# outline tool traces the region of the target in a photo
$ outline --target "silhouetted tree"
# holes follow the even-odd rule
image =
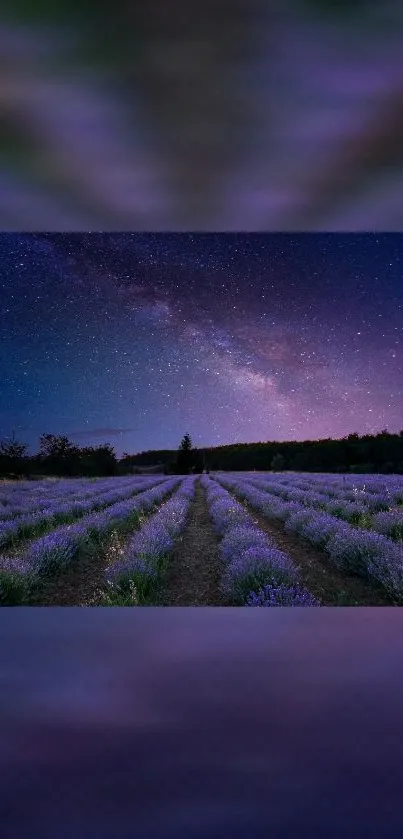
[[[192,442],[189,433],[186,433],[181,442],[178,451],[176,461],[176,474],[189,474],[193,465],[193,459]]]
[[[285,463],[285,459],[283,455],[281,453],[277,453],[273,458],[272,462],[271,463],[271,469],[274,471],[281,471],[284,469]]]
[[[112,446],[108,444],[104,444],[96,447],[86,447],[80,451],[80,461],[83,474],[94,476],[111,476],[117,474],[118,470],[118,464],[115,452]]]
[[[21,475],[25,470],[27,463],[27,452],[28,446],[17,439],[14,432],[13,432],[11,436],[0,443],[0,474],[10,474]]]
[[[204,452],[196,449],[193,449],[192,454],[192,464],[191,471],[196,474],[202,474],[204,469]]]
[[[74,446],[65,435],[55,435],[47,433],[40,436],[40,449],[39,453],[41,457],[53,457],[51,458],[60,457],[67,457],[72,451],[76,450]]]
[[[403,430],[392,434],[385,429],[376,434],[359,436],[358,432],[338,440],[327,439],[283,442],[270,441],[257,443],[240,443],[199,450],[193,448],[189,433],[185,435],[178,450],[151,450],[132,455],[125,453],[118,462],[112,447],[107,444],[96,447],[77,448],[63,435],[44,434],[40,439],[40,453],[30,457],[26,454],[27,446],[16,439],[15,435],[0,444],[0,474],[95,476],[133,473],[136,468],[142,471],[143,467],[158,467],[167,474],[178,474],[201,473],[204,464],[207,472],[223,471],[280,470],[285,468],[297,471],[328,472],[340,473],[351,472],[403,473]]]
[[[0,451],[3,456],[18,459],[25,457],[27,450],[28,446],[17,439],[14,432],[13,432],[10,438],[8,438],[0,443]]]
[[[63,435],[55,435],[47,433],[40,436],[40,442],[39,461],[45,472],[52,474],[57,474],[69,476],[80,474],[80,449],[70,442],[67,436]]]

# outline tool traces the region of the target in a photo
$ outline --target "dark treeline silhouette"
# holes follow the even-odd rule
[[[177,451],[167,450],[150,450],[133,455],[125,454],[119,462],[119,471],[121,474],[128,473],[146,473],[154,466],[159,465],[162,473],[176,475],[195,474],[201,474],[205,466],[205,457],[204,452],[194,448],[189,433],[186,433],[183,438]]]
[[[179,447],[175,461],[167,464],[165,469],[166,473],[171,472],[175,474],[186,474],[195,473],[202,474],[204,465],[203,454],[193,447],[189,433],[186,433],[183,438]]]
[[[31,478],[43,476],[78,477],[83,476],[93,477],[111,476],[119,473],[118,460],[113,449],[108,443],[95,447],[86,447],[80,448],[69,441],[68,437],[63,435],[43,434],[40,439],[40,447],[38,452],[30,457],[27,453],[28,447],[16,439],[14,435],[9,439],[0,443],[0,477],[24,477]]]
[[[185,474],[221,470],[235,471],[264,470],[280,471],[285,470],[315,472],[392,473],[403,474],[403,431],[391,435],[386,429],[375,435],[351,434],[342,439],[335,440],[331,439],[283,442],[272,441],[255,443],[241,443],[198,450],[194,448],[189,434],[185,434],[177,451],[169,450],[151,450],[133,454],[125,453],[119,460],[110,444],[81,448],[73,444],[66,436],[47,434],[41,435],[39,452],[31,456],[27,454],[28,447],[14,436],[0,444],[0,477],[23,477],[56,476],[75,477],[84,476],[93,477],[145,473],[151,469],[169,474]]]
[[[171,461],[175,454],[172,450],[167,449],[165,450],[150,450],[134,454],[125,453],[120,460],[118,466],[119,470],[119,474],[134,474],[149,471],[150,468],[159,465],[162,473],[166,468],[166,465]]]
[[[284,470],[318,472],[398,473],[403,475],[403,429],[400,433],[390,434],[386,429],[375,435],[367,435],[351,434],[344,438],[335,440],[331,439],[283,442],[273,441],[254,443],[241,443],[210,448],[205,448],[202,452],[194,450],[189,471],[211,471],[222,470],[234,471],[265,470],[280,471]],[[166,473],[177,473],[184,456],[180,449],[175,458],[175,452],[164,450],[145,452],[130,456],[129,460],[132,468],[139,464],[164,463]]]

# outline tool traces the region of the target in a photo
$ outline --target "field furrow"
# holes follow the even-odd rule
[[[41,605],[280,606],[372,606],[403,605],[403,477],[398,475],[368,475],[273,472],[218,472],[212,475],[166,476],[160,475],[5,482],[0,488],[0,605]]]
[[[166,606],[224,606],[224,599],[220,587],[220,583],[223,570],[223,564],[219,553],[218,538],[213,528],[208,509],[205,490],[199,479],[195,486],[195,498],[190,507],[187,525],[183,534],[176,546],[171,557],[169,568],[160,604]]]
[[[176,545],[186,527],[190,508],[195,496],[195,477],[189,477],[176,481],[172,497],[160,506],[153,515],[140,524],[139,529],[127,543],[106,571],[106,577],[109,588],[109,605],[155,605],[160,599],[165,580],[168,575]]]
[[[318,600],[324,606],[391,606],[391,599],[380,585],[355,575],[347,575],[332,565],[326,555],[304,539],[286,531],[283,524],[279,519],[266,517],[247,501],[234,491],[234,495],[243,505],[259,528],[270,537],[274,539],[279,548],[287,553],[299,570],[302,583]]]
[[[137,491],[134,496],[116,502],[96,512],[89,513],[74,523],[55,528],[39,538],[25,544],[21,552],[0,558],[0,593],[3,604],[14,603],[26,598],[33,605],[38,605],[46,595],[49,588],[59,592],[58,601],[54,605],[60,605],[60,598],[65,603],[62,575],[67,572],[66,584],[70,580],[70,587],[81,598],[78,581],[90,571],[102,564],[102,558],[107,551],[111,540],[137,527],[142,517],[153,511],[179,484],[179,479],[154,480],[155,486]]]
[[[219,475],[217,479],[224,486],[232,491],[270,522],[281,522],[285,524],[285,531],[303,539],[322,551],[323,560],[344,574],[347,582],[348,577],[355,576],[367,580],[375,587],[374,596],[378,600],[379,588],[383,589],[391,602],[400,604],[403,600],[403,546],[384,536],[355,526],[337,517],[297,500],[286,498],[281,490],[281,496],[261,487],[260,483],[249,477],[242,478]]]
[[[269,606],[315,606],[320,604],[309,591],[302,586],[298,570],[287,553],[281,550],[273,538],[259,528],[245,509],[222,484],[204,476],[202,481],[207,494],[207,501],[211,517],[217,532],[221,538],[219,547],[224,566],[221,588],[228,605]]]

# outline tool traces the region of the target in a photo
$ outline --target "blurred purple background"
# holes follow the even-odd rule
[[[242,609],[135,609],[67,609],[6,609],[1,612],[0,685],[0,803],[2,835],[10,839],[93,839],[110,839],[132,837],[180,839],[258,837],[401,837],[403,828],[402,789],[403,612],[398,609],[305,609],[243,610]]]
[[[180,230],[184,229],[269,230],[400,230],[403,224],[403,61],[402,57],[403,5],[395,0],[332,2],[325,0],[203,0],[150,0],[146,4],[121,0],[106,4],[85,0],[81,4],[3,0],[0,24],[1,83],[0,88],[0,227],[6,230]]]

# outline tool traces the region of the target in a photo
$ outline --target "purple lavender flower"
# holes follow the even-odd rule
[[[219,531],[221,531],[224,525],[235,524],[241,524],[247,522],[250,518],[244,508],[239,503],[227,496],[226,498],[221,497],[214,500],[210,507],[210,514],[213,521]]]
[[[298,573],[290,558],[278,549],[260,546],[254,546],[245,550],[231,561],[224,572],[222,580],[222,589],[228,599],[239,605],[244,604],[250,590],[260,589],[263,585],[268,583],[275,584],[295,582],[298,578]]]
[[[392,505],[393,502],[391,496],[387,493],[383,493],[381,494],[376,494],[367,497],[366,504],[370,512],[375,512],[388,511]]]
[[[119,492],[98,492],[106,482],[101,482],[92,486],[90,490],[79,495],[70,492],[70,487],[63,486],[62,500],[57,500],[57,494],[53,494],[51,502],[44,506],[38,508],[34,501],[17,518],[11,521],[0,521],[0,545],[4,546],[9,544],[15,539],[27,538],[35,534],[47,523],[66,521],[73,518],[83,516],[93,511],[101,510],[114,500],[115,504],[109,508],[117,521],[121,520],[129,515],[132,495],[139,495],[140,499],[143,485],[133,485],[117,484]],[[87,521],[93,532],[102,532],[103,522],[105,522],[105,528],[108,529],[108,513],[105,518],[88,517]],[[154,498],[145,499],[145,503],[152,506],[158,495],[158,485],[157,492]],[[64,498],[70,494],[70,501]],[[88,500],[81,500],[88,495]],[[74,484],[75,488],[79,482]],[[118,506],[119,502],[122,506]]]
[[[255,490],[247,494],[246,499],[251,506],[268,518],[283,521],[288,514],[288,510],[291,502],[285,501],[275,497],[271,497],[255,489]]]
[[[34,574],[41,574],[59,568],[67,566],[77,554],[79,545],[79,541],[66,533],[52,532],[32,543],[25,557],[27,563]]]
[[[302,537],[307,539],[310,543],[318,547],[323,548],[326,544],[333,534],[337,533],[340,527],[340,523],[337,519],[330,515],[316,513],[310,518],[300,524],[299,533]]]
[[[288,494],[284,489],[272,496],[265,486],[263,491],[260,484],[254,485],[258,482],[236,481],[220,478],[222,485],[235,492],[241,498],[247,501],[252,507],[266,516],[273,519],[284,520],[288,514],[288,510],[292,502],[290,502],[279,497]]]
[[[189,501],[193,500],[195,496],[195,488],[196,476],[191,476],[184,479],[178,490],[177,494],[179,497],[187,499]]]
[[[396,509],[391,511],[379,513],[373,517],[373,526],[376,531],[396,541],[403,541],[403,510]]]
[[[127,558],[126,562],[116,562],[108,568],[106,575],[106,579],[109,584],[116,585],[123,590],[129,587],[129,583],[134,582],[141,586],[143,590],[148,589],[151,583],[155,582],[157,578],[157,572],[152,566],[143,559],[139,557],[135,557],[132,559]]]
[[[341,500],[335,500],[326,505],[326,509],[330,514],[350,522],[358,522],[363,515],[368,512],[367,507],[363,504]]]
[[[263,549],[269,547],[275,547],[274,541],[263,532],[251,524],[252,525],[235,525],[230,527],[221,542],[220,547],[221,552],[224,559],[229,562],[249,548],[255,548],[259,547]]]
[[[184,480],[176,479],[170,482],[166,482],[163,489],[158,493],[153,493],[154,500],[158,495],[162,496],[167,494],[170,489],[177,488],[177,494],[166,502],[145,522],[137,533],[131,539],[122,558],[107,570],[106,577],[109,582],[114,582],[118,585],[127,585],[134,581],[140,592],[149,592],[151,583],[154,584],[161,571],[161,562],[172,550],[174,546],[174,540],[184,527],[191,499],[194,495],[194,486],[195,480],[193,477]]]
[[[153,517],[144,524],[144,525],[131,541],[128,550],[128,556],[134,555],[143,558],[155,558],[163,555],[172,549],[173,545],[173,540],[171,535],[164,522]]]
[[[0,555],[0,574],[3,573],[25,575],[31,570],[25,559],[22,557],[4,555]]]
[[[331,538],[325,548],[335,565],[349,572],[374,578],[386,588],[390,593],[399,598],[403,596],[403,548],[380,534],[362,530],[360,531],[346,524],[335,534]]]
[[[183,495],[179,495],[179,490],[178,494],[173,498],[166,502],[162,511],[161,512],[161,519],[167,532],[172,536],[177,536],[182,530],[185,524],[186,519],[189,507],[189,503],[190,499]]]
[[[252,607],[282,607],[286,606],[297,607],[316,607],[322,605],[308,591],[300,587],[283,585],[276,586],[269,584],[266,585],[257,592],[251,591],[246,601],[246,605]]]
[[[236,504],[227,488],[246,500],[254,507],[260,509],[273,504],[277,514],[285,517],[285,510],[292,505],[277,498],[273,500],[266,494],[250,484],[239,479],[231,479],[219,475],[217,479],[220,489],[209,478],[204,482],[210,511],[215,507],[216,521],[218,511],[220,512],[219,531],[224,535],[220,544],[220,552],[227,565],[222,578],[222,589],[226,596],[234,605],[243,604],[253,588],[259,588],[268,583],[292,583],[298,579],[298,572],[289,556],[278,550],[274,540],[255,525],[252,518],[241,505]],[[241,523],[232,521],[230,516],[224,517],[224,512],[233,508],[242,510]]]
[[[301,532],[303,527],[318,515],[314,510],[309,510],[300,506],[290,511],[285,523],[285,528],[286,532],[291,532],[299,535]]]
[[[10,544],[16,536],[18,532],[18,524],[15,522],[10,522],[0,522],[0,547],[5,547]]]

